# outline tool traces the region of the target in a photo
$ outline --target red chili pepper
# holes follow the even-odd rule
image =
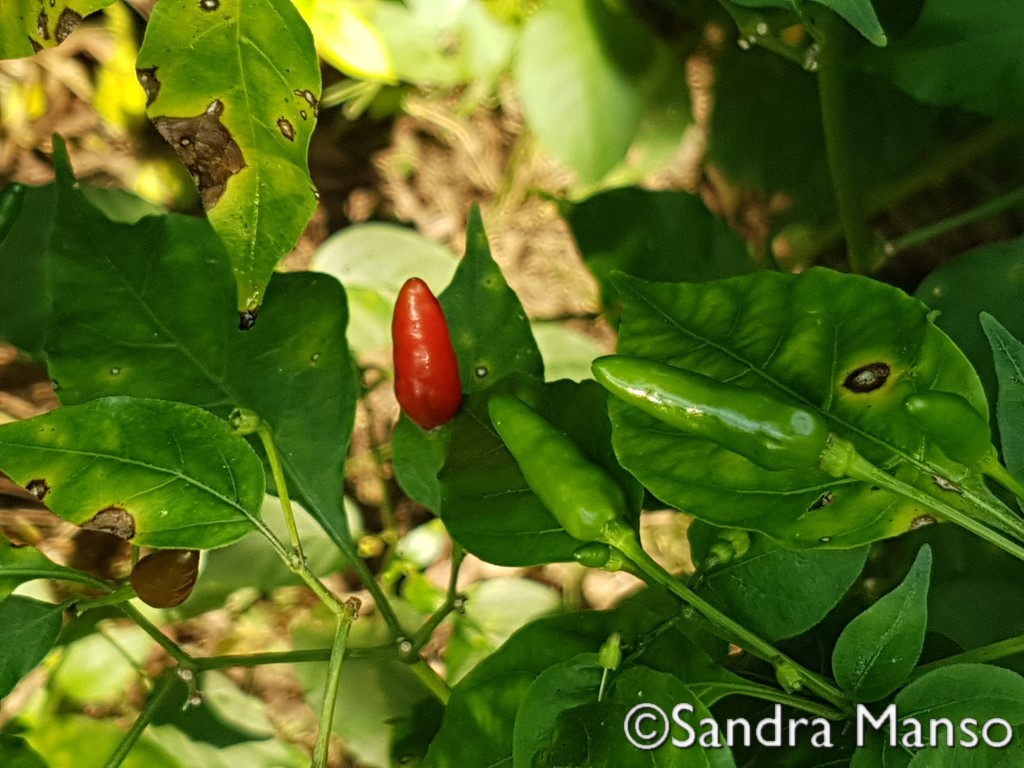
[[[424,429],[432,429],[451,420],[461,405],[463,394],[457,359],[451,340],[447,323],[441,306],[424,281],[418,278],[410,278],[401,288],[396,302],[392,326],[396,393],[399,404],[412,421]]]

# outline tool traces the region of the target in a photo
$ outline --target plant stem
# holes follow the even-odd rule
[[[821,23],[812,30],[819,46],[818,85],[827,156],[840,219],[845,236],[848,261],[852,271],[859,274],[867,274],[871,271],[875,258],[874,238],[868,226],[863,197],[858,183],[853,151],[848,130],[850,119],[847,98],[846,60],[843,42],[843,21],[831,10],[815,8],[821,13]]]
[[[174,678],[173,673],[168,671],[163,673],[157,680],[153,690],[140,714],[123,738],[115,751],[107,761],[104,768],[118,768],[128,755],[143,732],[154,716],[156,711],[173,688]]]
[[[183,669],[195,671],[196,663],[194,658],[160,631],[145,615],[129,602],[124,602],[118,607],[169,654],[173,658],[177,661],[179,666]]]
[[[708,620],[714,629],[726,640],[735,643],[757,657],[773,665],[777,671],[784,669],[795,674],[804,686],[843,712],[848,712],[852,707],[844,694],[822,677],[798,664],[769,643],[716,608],[678,581],[647,554],[630,528],[620,525],[606,533],[605,542],[618,549],[635,564],[645,579],[666,589],[683,602],[691,606]]]
[[[431,616],[424,624],[412,639],[412,652],[417,653],[429,640],[437,628],[448,615],[462,604],[463,598],[457,591],[457,585],[458,573],[465,556],[465,550],[458,544],[453,542],[451,558],[451,569],[445,601]]]
[[[883,249],[888,258],[927,241],[974,222],[990,217],[1007,210],[1024,206],[1024,186],[1013,191],[982,204],[974,208],[923,227],[886,243]]]
[[[954,507],[885,472],[859,455],[852,444],[833,435],[822,455],[822,468],[837,477],[845,476],[875,485],[915,501],[945,518],[1005,551],[1024,562],[1024,547],[1007,539],[998,532]]]
[[[995,661],[1024,653],[1024,635],[1020,635],[964,652],[916,667],[910,679],[915,679],[935,669],[953,664],[974,663],[982,663]]]
[[[286,483],[284,479],[284,471],[269,426],[265,421],[261,420],[257,432],[268,458],[278,497],[281,503],[292,547],[303,562],[305,559]]]
[[[447,705],[451,695],[451,690],[449,686],[429,664],[421,658],[409,667],[425,686],[443,705]]]
[[[814,701],[766,686],[754,683],[717,683],[713,684],[718,691],[725,687],[731,693],[735,693],[762,700],[774,702],[805,712],[831,720],[840,721],[846,719],[846,715],[842,712]],[[699,688],[700,684],[690,684],[691,688]]]
[[[328,667],[328,674],[319,721],[318,733],[313,755],[312,768],[327,768],[329,746],[343,663],[350,628],[358,613],[358,602],[350,600],[346,607],[346,612],[336,617],[336,629]]]
[[[1001,463],[993,456],[991,460],[982,465],[982,472],[997,482],[1019,499],[1024,500],[1024,485],[1017,481]]]

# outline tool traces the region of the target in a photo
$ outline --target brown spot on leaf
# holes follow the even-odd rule
[[[239,327],[240,330],[245,331],[250,330],[255,324],[260,312],[260,307],[258,307],[240,312]]]
[[[29,41],[35,53],[37,53],[43,50],[43,46],[33,38],[29,37]]]
[[[306,111],[307,110],[300,110],[300,117],[304,120],[308,119],[308,115]]]
[[[37,20],[37,33],[42,40],[50,40],[50,35],[48,25],[48,16],[44,8],[39,13]]]
[[[203,113],[194,117],[155,117],[153,122],[158,131],[170,144],[191,173],[199,189],[206,209],[214,207],[224,192],[231,177],[246,167],[241,150],[230,133],[220,120],[224,110],[223,104],[219,99],[213,101]]]
[[[290,141],[294,141],[295,131],[294,127],[288,120],[281,116],[276,122],[277,126],[284,137]]]
[[[962,494],[962,489],[956,484],[946,478],[939,475],[933,475],[933,479],[936,484],[941,490],[955,493]]]
[[[909,530],[914,530],[924,526],[936,523],[935,518],[929,515],[921,515],[912,520]]]
[[[136,69],[137,77],[146,94],[146,106],[148,107],[155,101],[159,94],[161,84],[156,75],[157,67],[145,69]]]
[[[830,505],[835,502],[835,494],[831,492],[825,492],[810,506],[809,511],[820,509]]]
[[[37,478],[29,482],[26,488],[33,496],[40,501],[43,501],[51,489],[51,488],[45,479]]]
[[[309,90],[299,90],[297,89],[292,92],[297,96],[302,98],[309,104],[315,117],[318,113],[318,101],[315,95]]]
[[[850,391],[857,393],[865,393],[879,389],[886,383],[891,373],[889,365],[884,362],[876,362],[861,367],[850,373],[844,381],[843,386]]]
[[[62,43],[81,23],[83,19],[82,15],[69,8],[65,8],[60,14],[55,31],[55,38],[58,43]]]
[[[220,0],[200,0],[199,5],[202,10],[209,11],[213,11],[217,10],[220,6]]]
[[[90,530],[106,532],[130,541],[135,535],[136,528],[133,516],[124,508],[112,505],[100,510],[94,517],[82,524],[82,528]]]

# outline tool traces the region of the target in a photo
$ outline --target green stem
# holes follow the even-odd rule
[[[1024,547],[1005,538],[1001,534],[950,505],[890,475],[862,457],[850,443],[832,435],[821,459],[822,469],[837,477],[847,476],[880,487],[910,499],[916,502],[1021,560],[1024,561]]]
[[[776,671],[794,675],[803,686],[844,712],[850,711],[851,705],[844,694],[819,675],[801,666],[770,644],[703,599],[676,579],[649,556],[640,544],[632,530],[624,525],[610,527],[605,536],[606,542],[618,549],[635,564],[645,579],[666,589],[683,602],[691,606],[708,620],[717,633],[725,639],[736,644],[775,667]]]
[[[850,115],[847,99],[847,59],[843,46],[844,22],[832,11],[816,8],[821,14],[821,24],[812,30],[819,47],[818,85],[827,156],[840,219],[845,236],[849,264],[852,271],[859,274],[869,274],[876,256],[874,238],[868,226],[863,197],[858,183],[853,150],[849,135]]]
[[[346,611],[336,617],[336,629],[328,667],[328,676],[319,721],[318,733],[313,755],[312,768],[327,768],[329,746],[342,669],[350,628],[358,613],[358,605],[346,605]]]
[[[916,667],[910,679],[915,679],[935,669],[954,664],[977,663],[985,663],[1004,659],[1024,653],[1024,635],[1020,635],[964,652]]]
[[[292,547],[300,559],[305,559],[286,483],[282,464],[268,424],[261,419],[257,432],[268,458],[278,497],[281,503]]]
[[[129,602],[125,602],[118,607],[141,628],[173,658],[177,661],[179,666],[183,669],[195,671],[196,667],[196,660],[166,636],[143,614]]]
[[[891,257],[913,247],[977,221],[982,220],[1011,209],[1024,206],[1024,186],[969,210],[928,225],[886,243],[884,247],[885,256]]]
[[[1024,500],[1024,486],[1012,476],[1006,468],[994,456],[982,465],[982,471],[1005,488],[1012,493],[1019,499]]]
[[[126,758],[148,725],[152,720],[156,712],[173,688],[174,680],[173,672],[165,672],[158,678],[155,686],[143,709],[114,752],[105,764],[104,768],[118,768]]]
[[[412,653],[417,653],[429,640],[437,628],[450,613],[455,610],[462,604],[463,598],[457,591],[457,581],[460,568],[465,556],[465,550],[458,544],[453,542],[451,561],[451,569],[445,601],[438,610],[434,612],[412,639]]]
[[[416,675],[425,686],[443,705],[447,705],[451,695],[451,689],[435,670],[424,660],[420,658],[409,667],[412,672]]]
[[[814,701],[766,686],[753,683],[729,683],[724,685],[715,683],[716,689],[720,691],[723,687],[734,693],[761,700],[775,702],[817,716],[836,721],[846,720],[846,715],[842,712]],[[692,684],[691,687],[699,688],[699,684]]]

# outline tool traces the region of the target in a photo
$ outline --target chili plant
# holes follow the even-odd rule
[[[430,52],[434,86],[513,79],[539,143],[580,177],[559,208],[600,288],[603,315],[617,328],[617,349],[576,380],[552,380],[523,307],[491,255],[479,208],[470,211],[465,254],[438,299],[410,266],[393,287],[311,271],[275,272],[317,206],[305,156],[322,104],[318,53],[356,79],[328,101],[369,104],[391,87],[420,84],[384,22],[429,13],[430,3],[344,3],[337,12],[365,47],[339,51],[319,3],[160,0],[149,19],[136,65],[151,121],[195,179],[207,216],[172,214],[78,181],[62,139],[53,139],[54,183],[0,192],[0,337],[44,365],[61,407],[0,426],[0,472],[80,532],[66,564],[0,537],[0,695],[42,665],[66,696],[90,640],[115,645],[146,690],[128,728],[75,715],[68,725],[89,736],[100,765],[303,765],[310,756],[245,724],[224,722],[222,668],[292,663],[318,709],[312,766],[327,766],[333,732],[368,764],[442,766],[995,766],[1024,760],[1021,585],[1024,573],[1021,240],[986,245],[930,272],[913,297],[895,284],[906,255],[964,225],[1020,206],[1020,190],[997,190],[976,206],[901,234],[874,216],[899,210],[930,184],[984,161],[1021,170],[1006,144],[1021,135],[1022,93],[1004,74],[1022,67],[1015,12],[996,2],[665,2],[628,8],[598,1],[459,6],[460,40],[498,42],[456,74]],[[345,511],[345,461],[363,385],[347,341],[351,310],[392,305],[395,389],[405,414],[394,428],[390,464],[405,495],[436,515],[453,542],[448,589],[431,591],[384,506],[383,566],[373,569]],[[448,675],[426,658],[440,628],[473,607],[457,585],[466,552],[499,566],[563,564],[632,574],[647,585],[609,609],[566,611],[530,621],[481,659],[448,646]],[[635,159],[679,136],[694,115],[678,87],[686,60],[713,70],[715,106],[707,126],[709,163],[779,215],[742,237],[694,195],[614,186],[636,173]],[[265,588],[298,584],[316,601],[319,628],[295,630],[285,649],[198,655],[161,626],[225,602],[206,582],[270,563]],[[111,3],[18,0],[0,31],[0,54],[13,59],[61,43],[84,16]],[[0,756],[11,765],[67,766],[53,701],[15,713],[0,733]],[[673,573],[653,556],[640,532],[643,511],[667,507],[685,514],[692,572]],[[342,566],[355,573],[368,599],[341,599],[324,579]],[[140,665],[149,641],[161,647],[159,670]],[[46,600],[30,588],[39,579],[63,585]],[[100,568],[131,546],[130,569]],[[359,719],[361,709],[387,710],[378,723]]]

